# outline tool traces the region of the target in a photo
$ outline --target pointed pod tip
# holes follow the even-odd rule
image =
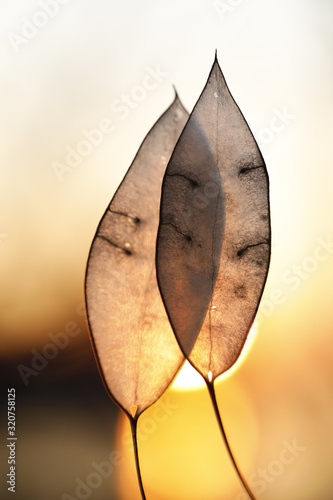
[[[174,100],[175,102],[178,98],[179,100],[179,97],[175,86],[174,84],[172,85],[174,92]]]
[[[213,66],[216,66],[221,70],[218,59],[217,50],[216,48],[215,50],[215,54]]]
[[[213,64],[211,70],[211,75],[217,75],[220,80],[221,78],[222,84],[222,85],[226,85],[226,82],[220,65],[218,59],[217,53],[217,49],[215,49],[215,55]]]

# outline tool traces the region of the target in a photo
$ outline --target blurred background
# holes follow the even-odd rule
[[[273,239],[271,268],[255,326],[240,361],[217,384],[218,401],[232,449],[256,496],[263,500],[328,500],[333,498],[332,470],[333,452],[332,293],[333,250],[332,89],[333,73],[332,26],[333,4],[330,0],[187,0],[110,2],[81,0],[1,0],[0,85],[1,116],[0,151],[0,273],[1,387],[1,498],[11,498],[6,485],[8,465],[6,397],[8,387],[16,388],[17,461],[16,496],[18,500],[94,499],[139,500],[128,424],[106,394],[95,363],[86,326],[84,307],[84,275],[90,245],[99,221],[146,133],[173,100],[173,83],[185,107],[191,111],[207,79],[217,48],[219,61],[231,91],[246,118],[263,152],[270,178]],[[139,419],[139,448],[147,500],[239,500],[246,498],[226,455],[206,390],[192,373],[182,379]]]

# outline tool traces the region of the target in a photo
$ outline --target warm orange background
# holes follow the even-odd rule
[[[0,152],[1,194],[0,199],[1,337],[0,352],[4,373],[1,382],[4,389],[14,386],[17,392],[17,499],[54,500],[67,493],[75,498],[76,478],[84,480],[95,470],[92,463],[107,460],[112,450],[118,449],[124,459],[88,498],[134,500],[137,491],[128,445],[122,439],[127,425],[109,400],[98,375],[82,311],[84,274],[89,249],[97,224],[147,131],[172,101],[174,83],[183,103],[190,112],[206,81],[217,47],[220,64],[233,94],[262,149],[270,177],[273,239],[271,267],[255,331],[239,364],[218,383],[218,400],[233,447],[246,477],[258,476],[262,468],[278,473],[265,479],[258,497],[264,500],[328,500],[332,498],[333,414],[332,355],[333,186],[331,125],[332,109],[332,3],[328,0],[183,1],[93,2],[72,0],[56,4],[52,16],[39,15],[47,1],[1,2],[0,82],[1,118]],[[223,450],[206,392],[202,388],[192,391],[171,390],[164,396],[174,408],[163,422],[155,422],[152,408],[147,411],[146,436],[139,442],[148,500],[241,499],[241,489]],[[20,364],[30,367],[36,349],[39,353],[50,341],[49,334],[63,331],[68,322],[75,322],[81,331],[25,385],[16,368]],[[64,163],[68,148],[77,149],[79,143],[105,119],[112,121],[112,130],[59,181],[54,170],[55,162]],[[305,449],[287,466],[276,465],[286,444],[295,442]],[[139,92],[148,73],[158,67],[162,75],[153,89]],[[127,93],[132,97],[131,106],[119,113],[119,102]],[[7,473],[7,451],[2,443],[0,453],[2,470]],[[44,25],[29,31],[26,20]],[[1,498],[6,498],[6,485],[1,484]],[[5,413],[0,426],[6,431]]]

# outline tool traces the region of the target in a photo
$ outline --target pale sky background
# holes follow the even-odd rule
[[[185,106],[191,111],[204,85],[217,47],[220,63],[230,88],[260,145],[262,136],[271,141],[262,148],[270,176],[273,231],[273,258],[269,284],[277,279],[278,269],[286,269],[311,253],[317,236],[326,237],[330,229],[332,171],[329,160],[333,146],[330,140],[332,63],[331,53],[332,35],[331,24],[332,4],[328,1],[264,1],[214,2],[204,1],[80,2],[70,0],[51,18],[37,15],[42,11],[37,2],[1,2],[1,157],[2,188],[0,232],[4,233],[0,257],[4,268],[2,297],[8,305],[2,318],[7,330],[24,320],[41,323],[44,310],[46,322],[54,306],[66,307],[67,297],[48,285],[57,283],[68,291],[76,285],[65,277],[68,271],[77,278],[82,274],[89,245],[100,216],[128,167],[138,147],[148,130],[172,100],[174,83]],[[84,136],[83,131],[95,129],[103,118],[111,120],[115,127],[71,173],[64,173],[60,184],[52,167],[54,162],[64,162],[68,146],[75,149]],[[124,117],[111,108],[115,101],[142,84],[148,67],[162,71],[161,81]],[[262,129],[267,127],[276,110],[291,116],[271,140]],[[29,31],[26,20],[47,23],[28,38],[14,38]],[[36,297],[43,290],[43,312],[37,305]],[[11,335],[6,346],[16,344],[15,335]]]
[[[30,0],[0,0],[0,187],[0,303],[1,355],[3,359],[16,358],[44,345],[46,332],[61,330],[83,299],[84,272],[90,245],[99,221],[146,133],[172,101],[174,84],[185,107],[191,111],[204,86],[217,48],[219,61],[230,89],[247,120],[262,150],[270,177],[273,242],[271,266],[260,312],[260,323],[241,368],[233,373],[250,399],[262,440],[254,458],[256,464],[269,461],[284,439],[295,438],[306,444],[307,451],[290,472],[295,481],[280,477],[263,499],[325,499],[333,495],[330,466],[333,459],[332,332],[333,260],[332,197],[333,177],[332,161],[333,3],[329,0],[229,0],[217,2],[206,0],[133,1],[117,2],[74,0],[56,4],[51,14],[45,14],[47,2]],[[61,183],[54,170],[55,162],[65,164],[68,148],[76,150],[80,142],[106,118],[114,127],[71,171],[63,173]],[[119,102],[125,94],[130,95],[133,109],[119,113]],[[152,71],[159,74],[153,89],[141,91]],[[271,429],[281,424],[266,448]],[[272,123],[279,124],[279,130],[268,130]],[[284,408],[283,417],[276,414],[277,408]]]

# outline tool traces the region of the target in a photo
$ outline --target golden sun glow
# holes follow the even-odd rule
[[[196,371],[190,363],[186,360],[174,381],[170,389],[181,390],[194,390],[205,386],[205,382],[201,375]]]
[[[193,390],[205,387],[205,382],[203,378],[193,367],[190,363],[186,360],[183,366],[179,372],[172,385],[171,384],[171,389],[180,390]],[[226,372],[225,376],[229,376],[237,367],[240,361],[245,358],[253,342],[258,329],[256,321],[254,321],[241,354],[237,362]],[[208,380],[211,382],[213,378],[213,374],[210,370],[208,373]]]

